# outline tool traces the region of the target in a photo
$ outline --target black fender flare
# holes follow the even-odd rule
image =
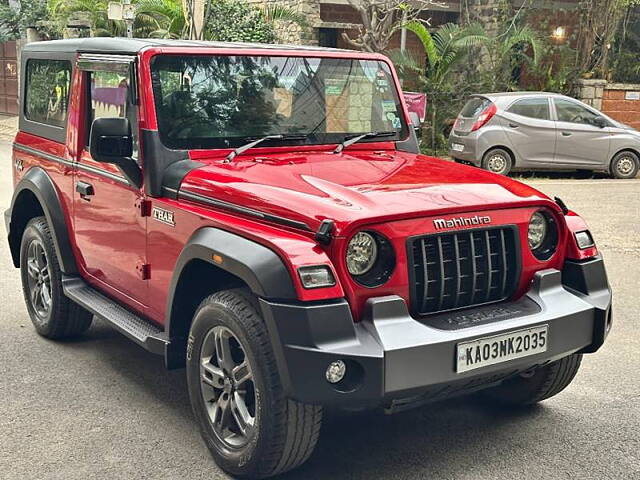
[[[47,173],[40,167],[31,167],[15,187],[10,208],[6,213],[7,221],[7,229],[11,253],[14,265],[19,268],[20,260],[20,248],[22,229],[16,229],[17,217],[21,199],[25,191],[31,192],[39,202],[52,233],[55,249],[62,272],[68,275],[77,274],[77,268],[76,261],[71,246],[69,233],[60,196],[53,181]]]
[[[297,300],[297,294],[289,271],[281,258],[271,249],[259,243],[228,231],[213,227],[202,227],[193,233],[185,245],[176,263],[170,285],[167,299],[165,332],[169,332],[169,336],[172,340],[177,329],[171,324],[176,314],[173,310],[176,292],[184,269],[192,260],[202,260],[242,280],[258,298],[286,300]],[[213,261],[215,254],[217,261]]]

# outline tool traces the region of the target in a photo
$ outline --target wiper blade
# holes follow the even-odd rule
[[[382,131],[380,132],[369,132],[359,135],[352,137],[347,137],[344,141],[339,144],[333,152],[336,154],[341,152],[345,148],[362,140],[366,138],[385,137],[392,136],[396,135],[397,131]]]
[[[235,157],[244,152],[250,149],[255,147],[265,141],[270,140],[303,140],[307,138],[307,135],[303,134],[274,134],[258,138],[252,141],[237,148],[228,154],[223,163],[230,163]]]

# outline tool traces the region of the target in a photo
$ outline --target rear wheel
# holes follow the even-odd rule
[[[66,297],[63,292],[62,285],[62,275],[55,250],[53,239],[45,217],[36,217],[29,221],[24,231],[21,244],[20,259],[21,276],[23,292],[28,312],[37,332],[44,337],[55,339],[76,336],[88,329],[92,321],[92,314]]]
[[[629,179],[634,178],[637,176],[640,165],[640,160],[635,153],[628,151],[624,151],[615,155],[611,162],[610,171],[612,177],[619,179]]]
[[[484,169],[497,174],[508,175],[512,168],[513,162],[510,154],[505,149],[495,148],[488,151],[483,157],[482,166]]]
[[[226,471],[239,477],[262,478],[278,474],[294,468],[305,462],[312,452],[318,439],[322,416],[321,407],[301,403],[287,398],[283,391],[266,327],[249,292],[239,289],[218,292],[206,298],[197,310],[190,331],[187,364],[187,379],[192,406],[203,437],[217,464]]]
[[[531,372],[524,373],[519,375],[483,392],[487,396],[502,403],[514,405],[531,405],[556,395],[566,388],[573,380],[579,369],[582,358],[582,354],[575,354],[538,368]]]

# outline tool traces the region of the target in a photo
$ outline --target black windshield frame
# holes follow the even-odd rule
[[[229,55],[210,53],[187,55],[163,53],[152,57],[150,65],[155,111],[161,141],[167,148],[187,150],[235,148],[263,135],[276,134],[296,134],[307,135],[303,140],[282,139],[266,141],[263,146],[306,145],[333,145],[341,142],[346,138],[373,130],[395,130],[397,134],[383,141],[403,141],[409,136],[409,129],[400,95],[391,66],[382,60],[373,59],[309,56],[259,54],[245,55],[239,54]],[[186,95],[182,86],[169,94],[166,86],[176,86],[167,79],[170,75],[179,75],[181,86],[190,70],[192,79],[198,76],[198,68],[205,68],[209,62],[216,62],[215,68],[226,68],[222,75],[228,75],[229,65],[248,65],[252,68],[261,63],[274,71],[264,68],[254,76],[242,76],[242,89],[245,83],[256,83],[253,78],[260,79],[260,92],[266,91],[272,104],[276,89],[283,90],[279,83],[270,91],[263,86],[273,81],[280,82],[276,67],[289,60],[298,64],[317,63],[316,70],[310,75],[305,71],[303,90],[297,91],[290,103],[300,102],[303,94],[310,98],[302,103],[325,123],[318,126],[310,120],[314,128],[294,122],[287,125],[284,131],[259,130],[262,126],[259,121],[255,120],[256,130],[248,129],[237,134],[223,133],[208,126],[214,122],[208,116],[204,122],[196,118],[189,118],[191,130],[212,131],[212,135],[174,133],[182,124],[169,106],[173,106],[171,96],[178,94],[192,102],[199,101],[197,108],[190,108],[193,103],[184,108],[185,115],[195,117],[212,104],[220,110],[226,101],[212,101],[221,92],[220,98],[227,98],[229,104],[236,104],[235,112],[244,112],[244,108],[238,108],[240,93],[234,98],[229,98],[229,87],[204,91],[211,97],[197,96],[196,88],[201,88],[197,81],[187,78]],[[338,91],[341,87],[330,84],[336,82],[336,78],[327,78],[325,71],[336,72],[340,71],[344,78],[339,96],[351,89],[351,78],[355,79],[362,84],[369,80],[372,85],[365,85],[371,92],[359,93],[370,104],[362,106],[354,124],[350,115],[348,128],[341,129],[335,125],[330,132],[326,123],[339,121],[332,107],[327,107],[329,95]],[[255,105],[248,105],[246,98],[257,98],[244,94],[243,98],[248,112],[239,122],[233,122],[233,114],[223,126],[252,125],[253,119],[264,119],[265,125],[275,115],[267,109],[274,108],[262,99],[257,100]],[[219,83],[227,80],[210,80],[218,77],[208,69],[205,81]],[[350,74],[354,67],[367,74],[358,76]],[[362,143],[382,141],[379,138],[364,139]],[[295,70],[297,76],[293,82],[297,88],[300,73]],[[272,73],[277,80],[263,78],[266,71],[267,76]],[[375,76],[371,77],[371,69],[376,69]],[[363,128],[357,129],[359,121]],[[247,77],[253,82],[245,82]],[[332,119],[327,115],[331,111]]]

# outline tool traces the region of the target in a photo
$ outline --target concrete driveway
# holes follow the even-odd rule
[[[488,479],[640,479],[640,332],[638,326],[640,275],[640,181],[566,180],[562,178],[534,183],[546,193],[558,196],[587,219],[607,262],[615,297],[615,325],[607,343],[597,354],[586,356],[576,380],[565,392],[530,410],[503,411],[472,398],[447,401],[390,417],[378,414],[328,415],[316,452],[304,467],[283,477],[289,479]],[[23,302],[18,271],[12,266],[5,240],[0,243],[0,479],[204,479],[227,478],[213,463],[196,430],[190,410],[183,371],[165,372],[161,361],[97,321],[85,336],[75,341],[53,342],[39,337],[32,327]],[[11,195],[10,143],[0,143],[0,205],[4,211]]]

